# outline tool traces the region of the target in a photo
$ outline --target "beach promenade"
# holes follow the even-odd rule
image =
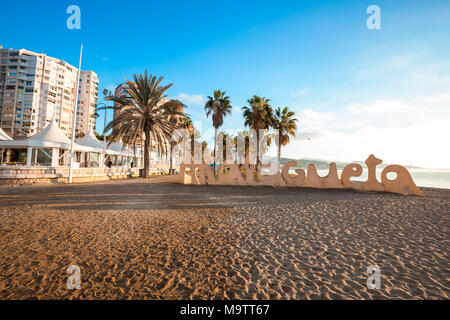
[[[301,299],[450,299],[449,266],[450,190],[423,188],[425,197],[407,196],[375,192],[365,193],[349,190],[323,190],[300,188],[197,186],[170,183],[170,178],[156,177],[146,180],[139,179],[68,185],[41,185],[0,188],[0,299]],[[68,290],[66,268],[71,265],[79,265],[81,272],[81,290]],[[381,290],[368,290],[366,286],[368,276],[367,267],[377,264],[381,270]]]

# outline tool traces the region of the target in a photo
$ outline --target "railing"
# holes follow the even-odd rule
[[[0,184],[21,184],[40,183],[47,182],[66,183],[69,172],[69,167],[22,167],[24,166],[18,167],[11,166],[9,167],[0,167]],[[135,178],[140,176],[140,168],[80,168],[73,170],[73,177],[75,182],[84,182],[101,181],[115,179]]]

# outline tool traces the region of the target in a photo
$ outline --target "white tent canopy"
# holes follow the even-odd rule
[[[11,141],[14,140],[10,137],[0,128],[0,140],[3,141]]]
[[[112,142],[108,145],[106,146],[108,147],[106,151],[107,154],[119,155],[128,156],[133,156],[135,155],[139,157],[140,153],[140,149],[136,147],[136,152],[131,148],[129,146],[125,146],[120,139],[118,142]]]
[[[38,161],[38,154],[49,154],[49,150],[39,150],[42,149],[52,149],[50,154],[52,163],[52,166],[65,165],[60,163],[61,159],[66,159],[68,150],[70,149],[71,141],[59,127],[55,119],[46,126],[46,127],[34,135],[22,140],[12,140],[4,131],[0,131],[0,148],[5,149],[27,149],[27,166],[33,165],[33,160]],[[77,140],[74,144],[74,150],[82,153],[76,156],[82,159],[87,159],[82,163],[88,163],[95,162],[99,164],[104,164],[106,154],[113,156],[117,156],[114,161],[118,161],[119,165],[122,165],[123,161],[128,162],[133,157],[139,157],[140,152],[137,150],[136,154],[122,143],[122,141],[114,142],[109,146],[104,146],[102,142],[97,139],[93,129],[89,129],[88,133],[82,138]]]
[[[47,125],[44,129],[38,132],[38,133],[23,140],[12,140],[2,141],[0,138],[0,146],[14,148],[27,148],[31,147],[38,148],[47,148],[70,149],[71,140],[69,139],[59,127],[56,121],[54,120]],[[77,151],[94,152],[103,152],[103,149],[95,148],[91,146],[79,145],[75,143],[73,148]]]
[[[49,124],[45,127],[45,128],[29,138],[29,140],[36,141],[55,142],[62,143],[70,145],[71,141],[70,140],[59,127],[55,119]]]
[[[117,141],[119,142],[111,142],[108,146],[108,150],[116,151],[119,152],[123,152],[125,150],[124,147],[124,146],[121,140]]]
[[[14,147],[43,147],[54,148],[69,149],[71,141],[70,140],[59,127],[55,120],[54,120],[45,127],[45,128],[34,135],[24,140],[2,141],[0,144],[1,146]]]
[[[94,149],[98,149],[99,152],[104,152],[104,147],[103,143],[98,140],[92,128],[90,128],[88,132],[83,138],[75,140],[78,145],[78,146],[82,146],[89,147]]]

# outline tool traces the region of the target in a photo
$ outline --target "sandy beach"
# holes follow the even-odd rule
[[[450,299],[449,235],[450,190],[422,188],[426,197],[404,196],[381,193],[365,193],[348,190],[320,190],[300,188],[189,186],[171,183],[167,178],[153,178],[147,181],[139,179],[89,184],[0,187],[0,299],[348,299]],[[381,290],[366,289],[367,269],[371,264],[381,267]],[[81,269],[81,290],[68,290],[66,268],[77,264]]]

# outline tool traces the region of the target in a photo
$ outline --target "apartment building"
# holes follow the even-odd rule
[[[126,89],[129,87],[124,83],[123,83],[116,87],[116,88],[114,91],[114,96],[118,97],[122,96],[126,96],[128,95]],[[113,119],[117,119],[116,118],[119,114],[121,110],[120,109],[120,105],[116,102],[114,102]]]
[[[62,130],[67,136],[71,136],[76,90],[77,68],[60,59],[50,57],[43,53],[39,54],[23,49],[8,49],[0,47],[0,127],[9,135],[15,138],[23,137],[35,134],[45,127],[54,117]],[[95,128],[95,119],[91,116],[94,114],[97,101],[98,89],[98,76],[92,71],[82,71],[78,88],[79,92],[79,108],[77,118],[76,133],[86,133],[90,127]]]
[[[81,71],[80,75],[79,94],[79,99],[77,119],[77,125],[76,132],[86,134],[89,130],[91,128],[95,130],[96,120],[93,116],[96,108],[98,96],[99,81],[98,77],[95,72],[91,71]]]

